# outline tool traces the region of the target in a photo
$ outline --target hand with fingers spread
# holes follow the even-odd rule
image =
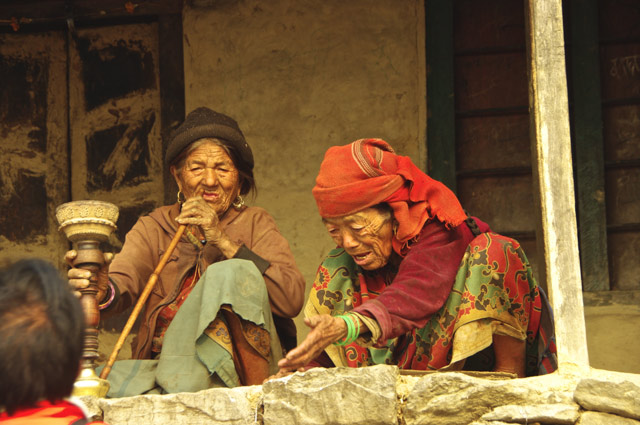
[[[79,290],[88,287],[90,283],[91,271],[84,269],[75,267],[74,263],[77,256],[77,251],[71,250],[66,252],[64,259],[70,268],[67,273],[69,284],[75,292],[77,297],[81,296]],[[113,253],[104,253],[104,263],[97,272],[97,291],[96,298],[99,302],[105,298],[108,286],[108,274],[109,266],[113,258]]]
[[[262,384],[275,379],[283,378],[287,376],[291,375],[297,371],[300,372],[304,372],[306,368],[299,368],[296,370],[281,369],[275,374],[270,376],[263,381]]]
[[[278,363],[280,370],[278,374],[288,371],[294,371],[304,367],[321,353],[327,347],[331,344],[343,338],[347,335],[347,326],[344,320],[340,318],[325,314],[305,318],[304,323],[311,328],[310,332],[302,343],[292,350],[288,352],[285,358],[281,359]]]

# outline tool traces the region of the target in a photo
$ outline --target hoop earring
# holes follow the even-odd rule
[[[186,196],[182,193],[180,189],[179,188],[177,195],[177,201],[181,206],[186,200]],[[181,199],[181,194],[182,196],[183,199]]]
[[[245,202],[241,195],[238,195],[236,199],[232,204],[235,209],[238,210],[242,208],[245,204]]]

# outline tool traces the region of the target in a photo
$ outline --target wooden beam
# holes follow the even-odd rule
[[[453,43],[453,2],[449,0],[425,0],[425,13],[426,39],[425,43],[427,68],[427,154],[428,162],[427,169],[430,176],[442,182],[452,190],[456,191],[455,125],[454,72]]]
[[[162,158],[164,162],[164,156],[172,131],[185,119],[184,69],[182,13],[168,15],[160,15],[158,24],[160,89],[161,105],[161,132],[163,152]],[[174,204],[178,188],[176,182],[167,167],[163,163],[164,199],[166,204]]]
[[[610,289],[607,248],[607,232],[606,225],[604,145],[600,88],[598,32],[598,0],[572,0],[571,5],[571,49],[572,113],[576,159],[576,179],[578,202],[578,225],[583,289],[587,291],[601,291]]]
[[[567,91],[564,52],[562,9],[561,0],[525,0],[527,34],[527,44],[531,140],[536,201],[538,205],[539,218],[537,228],[541,279],[545,279],[555,317],[556,339],[560,369],[571,364],[588,368],[588,358],[577,235]]]
[[[49,26],[59,24],[66,24],[68,17],[77,23],[81,23],[117,19],[133,19],[145,16],[154,16],[168,14],[177,14],[182,12],[182,0],[142,0],[129,2],[122,0],[5,0],[0,3],[0,30],[27,31],[33,28],[37,29],[43,26]]]

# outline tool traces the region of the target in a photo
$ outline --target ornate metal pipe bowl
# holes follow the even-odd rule
[[[119,213],[118,206],[107,202],[91,200],[81,200],[79,201],[74,201],[59,205],[56,209],[56,218],[59,224],[59,230],[63,232],[70,241],[75,242],[86,240],[97,240],[101,242],[106,242],[113,231],[117,228],[116,224]]]

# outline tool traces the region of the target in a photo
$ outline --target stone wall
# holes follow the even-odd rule
[[[262,386],[240,387],[233,389],[210,389],[199,392],[167,395],[150,395],[116,399],[83,398],[94,418],[102,418],[111,425],[166,424],[221,424],[230,425],[253,424],[277,425],[288,424],[384,424],[415,425],[420,424],[443,425],[567,424],[586,425],[625,425],[640,424],[640,375],[605,371],[597,369],[582,370],[565,365],[566,370],[539,377],[516,379],[500,374],[445,372],[406,374],[400,372],[397,367],[380,365],[361,369],[338,368],[332,369],[316,369],[267,382]]]

